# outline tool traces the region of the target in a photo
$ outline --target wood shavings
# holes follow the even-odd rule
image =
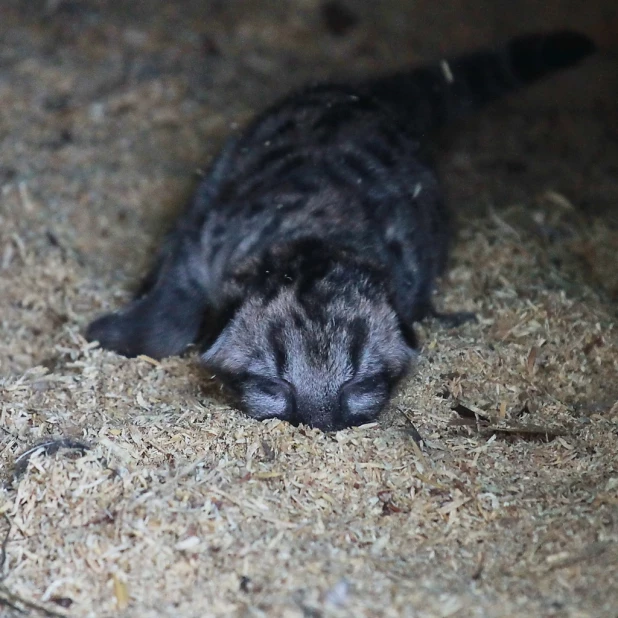
[[[454,77],[449,64],[447,60],[444,59],[440,61],[440,66],[444,77],[446,82],[450,84],[454,82]]]
[[[122,579],[115,573],[112,577],[113,585],[113,589],[117,608],[121,611],[125,610],[129,604],[129,595],[128,588],[126,582]]]
[[[162,365],[159,361],[148,356],[144,355],[138,355],[138,359],[142,360],[156,367],[161,367]]]
[[[542,196],[542,198],[563,209],[574,212],[575,208],[571,202],[563,195],[555,191],[546,191]]]

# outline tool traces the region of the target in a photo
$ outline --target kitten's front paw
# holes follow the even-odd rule
[[[443,313],[437,311],[433,309],[431,316],[439,321],[448,328],[456,328],[466,323],[470,322],[477,323],[478,319],[475,313],[462,311],[461,312]]]
[[[135,349],[134,341],[135,335],[133,324],[122,314],[116,313],[110,313],[102,316],[93,321],[87,328],[85,336],[88,341],[99,341],[101,347],[105,349],[113,351],[128,357],[132,357],[137,356],[140,352]]]

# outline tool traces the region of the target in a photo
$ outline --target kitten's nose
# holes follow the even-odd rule
[[[323,403],[309,403],[308,405],[299,406],[298,415],[299,422],[324,431],[335,431],[343,428],[338,421],[340,416],[337,404]]]

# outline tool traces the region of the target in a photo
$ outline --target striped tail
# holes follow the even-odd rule
[[[416,134],[421,135],[436,129],[461,116],[478,109],[498,98],[554,73],[573,66],[577,64],[596,50],[594,42],[585,35],[570,31],[560,31],[546,34],[530,34],[517,37],[501,48],[481,50],[408,71],[400,72],[365,82],[363,86],[370,94],[386,103],[403,116],[411,125]]]

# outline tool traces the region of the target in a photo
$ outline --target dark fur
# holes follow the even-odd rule
[[[122,312],[101,317],[90,325],[88,338],[128,356],[144,354],[157,358],[182,352],[187,345],[203,339],[203,361],[234,390],[243,409],[256,419],[274,417],[331,430],[375,420],[416,352],[413,323],[433,313],[431,297],[435,281],[445,266],[449,239],[449,222],[434,171],[424,162],[420,149],[426,135],[451,119],[549,73],[574,64],[594,50],[591,41],[579,34],[563,32],[519,37],[500,50],[478,52],[439,64],[352,85],[319,85],[290,96],[258,117],[241,135],[226,146],[197,191],[196,196],[165,241],[154,269],[144,282],[138,298]]]

